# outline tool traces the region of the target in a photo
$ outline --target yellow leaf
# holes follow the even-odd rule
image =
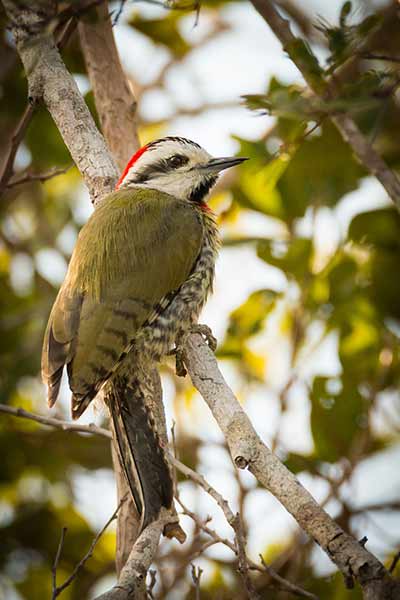
[[[50,179],[44,182],[43,184],[47,195],[52,198],[58,198],[63,195],[69,195],[71,192],[71,187],[78,184],[80,177],[79,171],[75,166],[66,172]]]
[[[285,171],[290,161],[290,156],[286,153],[282,153],[280,156],[272,160],[263,168],[249,168],[244,170],[240,178],[239,184],[243,191],[254,207],[262,211],[270,214],[279,215],[282,213],[282,204],[281,197],[276,187],[279,180]]]
[[[8,251],[4,248],[0,248],[0,273],[7,273],[9,272],[10,260],[10,255]]]
[[[283,313],[283,314],[280,320],[279,325],[279,330],[282,335],[287,335],[291,332],[293,324],[293,319],[291,314],[288,310]]]
[[[150,142],[163,136],[165,132],[166,123],[162,122],[163,123],[157,123],[149,125],[139,127],[139,138],[141,141],[141,145],[145,145]]]
[[[266,357],[261,355],[257,354],[245,346],[243,350],[243,359],[245,362],[249,372],[255,377],[260,380],[263,381],[265,377],[266,367]]]

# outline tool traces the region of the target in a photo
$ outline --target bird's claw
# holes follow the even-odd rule
[[[212,351],[215,352],[217,345],[217,340],[208,326],[203,324],[195,324],[190,328],[190,333],[197,333],[201,335],[205,340]]]
[[[168,353],[168,355],[175,355],[176,367],[176,374],[181,377],[185,377],[187,373],[184,362],[184,348],[187,337],[193,333],[199,333],[205,340],[212,351],[215,352],[217,345],[217,341],[208,325],[198,324],[193,324],[188,331],[181,335],[177,338],[175,348]]]
[[[176,375],[181,377],[185,377],[187,373],[186,369],[184,365],[183,350],[185,337],[181,335],[177,339],[175,343],[175,348],[171,349],[167,354],[167,356],[175,356],[175,369]]]
[[[175,368],[177,376],[181,377],[185,377],[187,373],[187,371],[185,367],[184,362],[183,350],[181,346],[178,346],[175,351],[175,358],[176,366]]]

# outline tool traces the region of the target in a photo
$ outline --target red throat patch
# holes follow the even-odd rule
[[[210,213],[214,215],[214,213],[212,209],[210,208],[206,202],[201,202],[200,205],[200,207],[203,212]]]
[[[128,173],[131,168],[134,164],[147,149],[149,145],[145,145],[136,152],[131,158],[127,164],[116,185],[116,189],[118,189],[124,180]]]

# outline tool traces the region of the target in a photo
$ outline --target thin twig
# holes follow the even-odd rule
[[[257,598],[258,595],[248,574],[248,570],[254,570],[268,574],[275,582],[288,592],[293,593],[296,589],[296,595],[314,600],[318,600],[317,596],[286,580],[279,575],[270,567],[267,569],[263,566],[253,562],[247,557],[245,549],[245,538],[239,515],[234,515],[227,501],[206,481],[204,477],[182,463],[170,454],[169,456],[173,465],[187,477],[199,485],[210,495],[214,498],[223,511],[228,522],[231,526],[235,535],[235,544],[225,538],[221,538],[215,531],[208,526],[209,519],[205,522],[201,521],[197,515],[188,509],[178,495],[177,500],[184,513],[194,521],[198,527],[214,539],[216,543],[221,543],[228,547],[238,558],[239,571],[243,579],[249,598]]]
[[[0,177],[0,195],[6,187],[9,180],[13,173],[13,165],[17,151],[35,111],[35,106],[32,104],[28,104],[10,139],[8,152],[4,161],[2,171]]]
[[[58,594],[57,589],[57,570],[61,555],[67,530],[67,528],[63,526],[60,539],[55,558],[52,568],[52,600],[55,600]]]
[[[377,54],[369,52],[361,52],[359,55],[361,58],[369,60],[379,60],[398,63],[400,62],[400,57],[396,56],[392,56],[380,54]]]
[[[292,32],[289,21],[280,14],[271,0],[250,0],[260,14],[280,41],[291,59],[300,71],[312,91],[320,97],[330,96],[331,99],[338,95],[335,77],[327,81],[315,55],[310,50],[303,40],[295,36]],[[363,167],[378,179],[400,212],[400,180],[396,173],[390,169],[383,159],[368,142],[356,123],[346,114],[337,114],[330,117],[344,139],[351,147],[356,157]]]
[[[126,0],[120,0],[120,3],[118,8],[115,12],[115,15],[113,15],[112,22],[112,26],[114,27],[118,22],[123,12],[126,2]]]
[[[148,572],[150,576],[150,580],[149,584],[147,588],[147,594],[150,599],[150,600],[154,600],[153,590],[155,586],[156,582],[156,577],[157,573],[155,569],[150,569]]]
[[[112,437],[111,432],[104,428],[99,427],[93,424],[86,425],[82,425],[61,420],[32,413],[21,408],[8,406],[9,405],[0,404],[0,412],[8,414],[13,416],[27,419],[58,429],[79,433],[87,433],[99,435],[111,439]]]
[[[169,457],[173,465],[182,473],[201,487],[215,500],[222,510],[230,525],[235,522],[235,516],[228,503],[219,492],[206,481],[204,477],[181,462],[170,453],[169,452]]]
[[[13,174],[13,167],[15,159],[19,146],[23,139],[34,114],[36,109],[36,104],[28,103],[10,139],[8,150],[6,154],[0,174],[0,197],[8,185],[8,183]],[[57,45],[60,50],[65,47],[77,24],[75,19],[70,19],[60,34],[60,35]]]
[[[200,581],[203,571],[200,567],[196,567],[193,563],[191,566],[191,575],[195,588],[195,600],[200,600],[201,597],[200,592]]]
[[[95,546],[112,521],[116,519],[119,510],[126,498],[127,497],[123,497],[114,512],[103,527],[97,534],[93,540],[88,551],[77,564],[68,578],[59,586],[53,587],[53,592],[52,600],[55,600],[72,582],[77,576],[80,570],[93,554]],[[53,586],[54,586],[56,579],[56,569],[60,558],[66,531],[66,528],[63,528],[63,531],[52,571],[53,573]]]
[[[11,181],[6,184],[6,188],[10,188],[30,182],[34,181],[38,181],[42,182],[42,183],[55,177],[67,173],[74,165],[70,165],[64,168],[54,168],[48,172],[38,173],[26,173],[15,179]]]
[[[389,573],[391,573],[392,574],[395,570],[398,563],[400,559],[400,549],[395,555],[389,568]]]
[[[264,569],[271,577],[275,582],[279,584],[282,590],[290,591],[293,595],[301,597],[305,597],[304,590],[298,586],[283,578],[274,570],[268,565],[266,563],[262,555],[260,554],[260,558],[262,565]],[[306,597],[311,598],[318,598],[313,594],[306,591]]]
[[[249,569],[268,575],[277,585],[280,589],[294,594],[299,597],[307,598],[310,600],[319,600],[317,596],[314,594],[305,590],[280,576],[271,566],[266,567],[247,558]],[[220,543],[224,545],[232,551],[237,557],[237,547],[230,540],[223,538],[213,529],[208,526],[209,519],[203,521],[184,504],[179,497],[177,499],[178,504],[182,507],[182,514],[190,517],[195,523],[197,527],[212,538],[213,544]]]

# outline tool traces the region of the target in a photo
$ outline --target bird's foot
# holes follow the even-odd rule
[[[177,336],[175,348],[168,354],[175,355],[176,367],[176,374],[181,377],[185,377],[187,373],[184,362],[184,349],[186,341],[189,335],[193,333],[199,333],[205,340],[212,351],[215,352],[217,345],[217,341],[208,325],[198,324],[193,324],[186,332]]]
[[[193,324],[190,329],[188,333],[189,334],[193,333],[197,333],[201,335],[207,343],[210,349],[215,352],[217,345],[217,340],[213,334],[211,328],[204,324]]]
[[[183,346],[180,345],[176,347],[175,356],[175,365],[176,375],[180,377],[185,377],[187,373],[184,362],[184,353]]]
[[[175,348],[171,349],[167,354],[167,356],[175,356],[175,371],[177,376],[181,377],[185,377],[187,373],[186,369],[184,365],[183,350],[184,342],[182,334],[176,341]]]

